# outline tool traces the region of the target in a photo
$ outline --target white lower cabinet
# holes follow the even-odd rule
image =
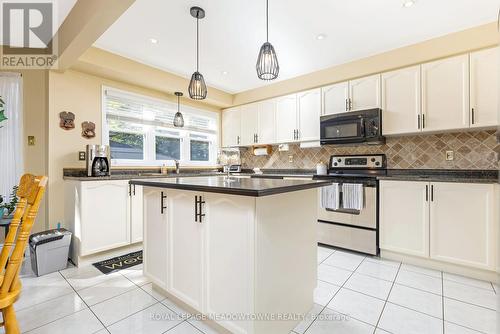
[[[129,192],[130,201],[129,208],[128,212],[130,216],[129,216],[131,235],[131,243],[143,242],[143,187],[139,185],[130,185]]]
[[[144,188],[144,216],[145,220],[144,229],[144,238],[148,242],[144,242],[143,249],[144,266],[143,267],[144,272],[150,278],[153,283],[166,290],[167,288],[167,269],[169,260],[168,253],[168,248],[165,239],[168,235],[167,217],[165,213],[166,195],[165,191],[155,188]]]
[[[430,257],[434,259],[484,269],[493,269],[496,264],[494,260],[496,247],[496,224],[494,220],[494,207],[499,203],[494,201],[494,185],[488,184],[433,183],[431,187],[430,216],[431,225],[430,232]]]
[[[494,270],[496,266],[495,258],[498,245],[496,240],[497,226],[495,219],[498,215],[498,201],[494,184],[391,181],[380,181],[380,249],[447,262],[487,270]]]

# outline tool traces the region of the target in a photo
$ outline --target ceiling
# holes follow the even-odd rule
[[[405,8],[402,0],[270,0],[270,41],[277,51],[280,67],[279,81],[379,53],[496,20],[500,0],[416,0],[413,6]],[[235,93],[270,84],[257,78],[255,68],[258,51],[265,38],[265,0],[138,0],[96,41],[95,46],[158,68],[187,77],[195,70],[195,19],[190,16],[189,8],[194,5],[200,6],[206,10],[206,17],[200,21],[200,71],[209,85],[231,93]],[[151,38],[158,39],[157,45],[150,42]],[[323,40],[316,39],[319,34],[326,36]]]

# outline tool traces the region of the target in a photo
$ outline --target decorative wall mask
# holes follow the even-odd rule
[[[74,113],[64,111],[59,114],[60,120],[60,128],[64,129],[65,130],[71,130],[75,128],[75,124],[74,123],[75,117]]]
[[[82,137],[89,139],[93,138],[96,136],[95,131],[95,127],[96,127],[95,123],[91,122],[83,122],[82,125]]]

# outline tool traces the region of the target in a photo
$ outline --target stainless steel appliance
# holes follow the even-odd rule
[[[331,156],[327,175],[317,175],[314,179],[328,179],[339,184],[340,189],[342,184],[346,183],[363,184],[363,206],[362,210],[343,209],[342,204],[343,194],[340,190],[340,206],[338,210],[323,209],[320,204],[318,208],[318,242],[324,244],[374,255],[378,255],[379,251],[378,242],[378,200],[379,196],[377,176],[386,175],[386,159],[384,154],[379,155],[339,155]]]
[[[353,111],[323,116],[320,119],[320,141],[321,145],[336,144],[381,144],[385,143],[385,139],[382,135],[382,113],[381,109],[368,109],[370,110]]]
[[[241,172],[241,156],[240,152],[238,148],[224,148],[219,152],[218,159],[218,163],[223,166],[223,173],[237,173]]]
[[[110,176],[110,164],[111,160],[110,155],[110,147],[107,145],[87,145],[86,150],[86,159],[87,176]]]

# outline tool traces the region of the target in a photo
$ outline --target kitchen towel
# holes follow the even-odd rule
[[[344,209],[351,209],[361,211],[364,205],[364,199],[363,184],[355,184],[345,183],[342,185],[343,201],[343,205],[342,205]]]
[[[321,198],[320,200],[321,204],[321,208],[325,209],[334,210],[338,210],[340,206],[340,197],[339,188],[340,188],[338,183],[333,183],[332,185],[324,187],[321,188]]]

